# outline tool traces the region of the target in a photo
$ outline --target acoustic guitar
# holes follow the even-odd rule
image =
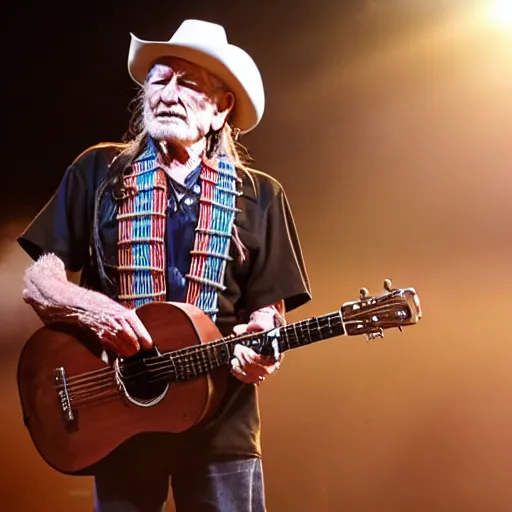
[[[37,450],[47,464],[63,474],[75,474],[98,462],[129,438],[143,432],[183,432],[209,420],[219,408],[228,383],[230,362],[236,344],[246,345],[262,354],[282,353],[334,337],[363,335],[369,340],[384,337],[384,330],[417,324],[422,315],[420,302],[414,288],[392,289],[390,280],[385,280],[386,293],[371,297],[367,289],[361,288],[359,300],[344,303],[338,311],[288,324],[268,331],[223,337],[211,319],[196,307],[185,303],[155,302],[139,307],[136,312],[155,342],[152,352],[142,352],[129,358],[106,358],[97,340],[87,330],[65,326],[42,327],[31,336],[22,349],[18,366],[18,388],[24,423]]]

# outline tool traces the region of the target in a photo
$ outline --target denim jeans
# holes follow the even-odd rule
[[[256,458],[247,458],[221,461],[184,468],[174,472],[170,478],[176,508],[176,512],[265,512],[264,489],[261,460]],[[95,477],[94,496],[94,512],[160,512],[165,510],[169,487],[169,474],[161,471],[138,471],[133,472],[126,470],[125,476],[122,472],[110,473]]]

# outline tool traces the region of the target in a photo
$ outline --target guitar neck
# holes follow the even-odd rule
[[[273,329],[268,331],[246,334],[239,336],[232,335],[212,342],[167,353],[160,357],[168,358],[170,363],[168,367],[170,380],[179,381],[188,380],[212,371],[221,366],[230,364],[236,344],[240,344],[251,348],[262,355],[271,355],[288,351],[338,336],[346,334],[341,312],[336,312],[313,317]]]

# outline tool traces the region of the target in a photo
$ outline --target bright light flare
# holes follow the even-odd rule
[[[490,21],[500,27],[512,30],[512,0],[494,0],[488,7],[487,11]]]

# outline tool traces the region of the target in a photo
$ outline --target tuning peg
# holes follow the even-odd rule
[[[369,295],[369,291],[368,289],[363,287],[363,288],[360,289],[360,298],[361,300],[367,298]]]
[[[365,336],[368,342],[370,342],[378,338],[384,338],[384,332],[382,328],[379,328],[372,331],[368,332]]]
[[[385,279],[384,282],[384,287],[387,291],[392,292],[393,290],[392,285],[392,281],[389,279]]]

